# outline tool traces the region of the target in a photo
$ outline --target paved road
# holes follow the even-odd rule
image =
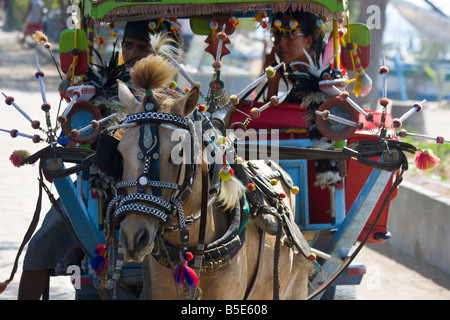
[[[366,246],[355,260],[367,265],[367,274],[357,291],[359,299],[391,300],[400,299],[450,299],[450,276],[436,269],[402,254],[386,244]],[[38,170],[37,166],[27,166],[20,168],[15,168],[8,159],[12,151],[18,149],[25,149],[31,152],[41,149],[44,145],[35,145],[30,140],[20,137],[13,139],[6,133],[0,132],[0,212],[0,281],[5,281],[9,276],[16,253],[22,238],[31,220],[37,197],[38,187],[37,182]],[[17,34],[5,34],[0,31],[0,90],[15,98],[17,103],[34,118],[44,121],[43,112],[39,109],[42,102],[37,81],[34,76],[35,71],[34,58],[35,49],[24,49],[17,45],[15,41]],[[16,129],[30,134],[34,133],[28,121],[12,108],[0,101],[0,129]],[[58,94],[55,89],[59,81],[56,71],[50,60],[40,57],[42,70],[46,75],[45,80],[48,101],[52,106],[52,114],[56,113],[59,100]],[[51,280],[50,299],[74,299],[74,291],[68,277],[56,277]],[[21,263],[14,280],[0,298],[11,300],[16,299],[21,270]],[[45,195],[42,211],[43,215],[51,207]]]

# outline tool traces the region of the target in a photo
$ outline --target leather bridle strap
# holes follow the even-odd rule
[[[205,160],[206,155],[204,145],[202,148],[202,186],[201,197],[202,195],[201,203],[201,207],[200,226],[197,246],[195,256],[194,264],[193,269],[199,277],[203,258],[203,254],[205,245],[205,239],[207,216],[208,205],[209,189],[209,185],[208,166]]]

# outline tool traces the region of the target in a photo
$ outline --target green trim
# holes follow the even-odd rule
[[[166,0],[144,1],[130,1],[108,0],[104,1],[92,0],[83,0],[90,3],[85,6],[86,15],[90,15],[93,19],[98,20],[104,19],[106,15],[112,11],[112,10],[124,7],[141,6],[169,7],[172,5],[187,5],[192,6],[194,5],[203,6],[207,4],[237,6],[241,3],[242,7],[242,11],[246,11],[247,8],[254,4],[266,4],[266,5],[282,3],[309,3],[312,5],[318,5],[322,6],[331,13],[343,13],[347,8],[346,1],[340,0],[299,0],[295,1],[277,0],[265,1],[243,0]],[[89,14],[89,8],[91,9]]]

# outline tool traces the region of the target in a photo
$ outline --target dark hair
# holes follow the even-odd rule
[[[322,52],[323,47],[323,43],[324,33],[322,29],[318,24],[318,16],[312,12],[308,12],[296,10],[295,11],[289,10],[285,12],[278,12],[271,15],[270,20],[272,26],[275,20],[283,20],[287,18],[297,20],[299,27],[304,35],[307,36],[312,35],[313,41],[310,49],[310,53],[314,52],[315,57],[312,58],[316,60],[316,64],[319,60]],[[276,32],[276,28],[272,28],[272,32]]]

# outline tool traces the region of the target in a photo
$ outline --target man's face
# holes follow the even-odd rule
[[[136,62],[152,53],[153,53],[150,43],[145,41],[133,38],[126,38],[122,43],[122,52],[124,63],[127,68],[132,68]]]

